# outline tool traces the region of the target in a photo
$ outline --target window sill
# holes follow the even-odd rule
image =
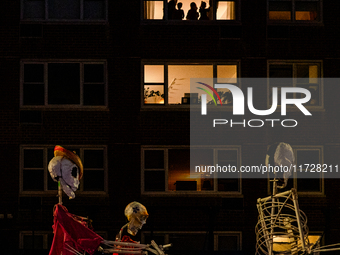
[[[213,192],[215,191],[207,192],[201,192],[189,191],[173,192],[170,191],[166,192],[142,192],[141,196],[158,197],[228,197],[239,198],[243,198],[243,194],[240,192],[226,192],[228,191],[222,192]]]
[[[56,25],[60,24],[61,25],[106,25],[109,23],[108,20],[46,20],[32,19],[29,19],[25,20],[20,20],[20,24],[49,24]]]
[[[326,111],[324,107],[322,106],[305,106],[306,109],[311,111],[312,112],[324,112]],[[288,107],[287,105],[286,111],[289,112],[301,112],[301,110],[296,107]],[[277,108],[275,112],[281,112],[281,106],[277,106]],[[267,109],[271,108],[271,105],[267,105]]]
[[[20,110],[33,110],[52,111],[68,111],[72,110],[77,111],[109,111],[109,108],[106,106],[85,106],[65,105],[60,105],[56,106],[57,105],[53,106],[22,106],[21,105]]]
[[[205,25],[203,26],[210,25],[208,26],[215,25],[242,25],[241,21],[235,20],[207,20],[209,21],[203,20],[204,21],[200,20],[142,20],[140,25],[177,25],[181,26],[186,25],[200,25],[198,26]]]
[[[320,192],[298,192],[298,194],[297,192],[298,196],[303,197],[326,197],[326,195],[324,193]]]
[[[33,196],[44,197],[56,197],[58,192],[57,190],[55,191],[23,191],[19,193],[19,197],[29,197]],[[103,197],[107,197],[109,196],[107,192],[103,191],[75,191],[76,197],[96,197],[100,196]],[[63,192],[63,199],[67,199],[68,201],[67,194],[66,196]],[[57,202],[57,197],[56,200]]]
[[[142,105],[141,107],[141,111],[192,111],[201,111],[201,105],[199,104],[197,105],[192,106],[188,105]],[[216,106],[221,108],[216,108],[215,106],[211,106],[215,108],[213,108],[207,107],[208,111],[225,111],[232,112],[232,106],[227,105],[220,107],[220,105]]]
[[[287,26],[324,26],[324,23],[321,21],[298,21],[280,20],[268,20],[267,23],[268,26],[274,25]]]

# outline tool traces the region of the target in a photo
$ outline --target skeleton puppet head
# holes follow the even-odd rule
[[[138,230],[142,228],[142,227],[146,222],[146,220],[149,216],[145,206],[144,206],[138,202],[134,201],[127,205],[125,209],[125,215],[129,221],[128,226],[128,233],[134,236],[137,234]]]
[[[54,150],[54,158],[49,162],[48,169],[53,180],[57,182],[59,180],[64,191],[69,197],[71,199],[76,197],[74,192],[78,189],[79,181],[82,177],[83,173],[83,166],[81,161],[79,157],[73,152],[69,151],[62,147],[57,145]]]

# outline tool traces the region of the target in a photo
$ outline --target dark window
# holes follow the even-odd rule
[[[23,17],[25,19],[44,19],[45,17],[45,0],[24,0]]]
[[[80,104],[80,81],[79,64],[66,64],[64,63],[60,64],[55,63],[51,64],[48,64],[48,104]]]
[[[35,234],[34,236],[32,235],[24,235],[23,238],[23,247],[26,251],[26,249],[42,250],[44,247],[43,235],[39,235]]]
[[[23,100],[22,102],[24,106],[37,105],[35,106],[62,105],[104,106],[106,103],[105,97],[106,91],[106,84],[104,76],[104,64],[98,64],[64,63],[32,64],[27,63],[23,65],[24,69],[23,86],[22,96]],[[84,77],[80,77],[82,73]]]
[[[144,174],[144,190],[147,191],[165,191],[165,171],[145,171]]]
[[[94,20],[106,20],[106,0],[23,0],[22,15],[23,20],[50,20],[65,21]]]
[[[89,20],[101,20],[105,19],[105,1],[101,0],[84,0],[84,19]]]
[[[270,21],[289,21],[308,22],[319,21],[321,20],[320,13],[320,7],[321,1],[319,0],[303,1],[305,0],[290,0],[286,1],[274,0],[269,0],[269,10],[268,17]]]
[[[220,176],[213,178],[217,176],[209,174],[209,171],[205,171],[208,167],[216,164],[226,166],[230,165],[238,167],[238,153],[236,149],[228,149],[194,148],[190,149],[186,148],[170,148],[166,149],[144,149],[144,163],[143,167],[144,177],[144,191],[156,191],[181,192],[185,191],[196,192],[240,192],[240,178],[239,173],[231,174],[227,176]],[[199,166],[203,169],[201,173],[191,173],[189,169],[193,166]],[[217,162],[214,158],[217,153]],[[165,184],[167,182],[167,191]]]

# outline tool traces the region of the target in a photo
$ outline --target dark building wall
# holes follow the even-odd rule
[[[70,201],[64,198],[64,204],[72,213],[90,217],[94,222],[95,229],[108,232],[108,239],[113,240],[120,227],[125,224],[123,209],[130,202],[136,200],[147,206],[150,217],[144,231],[242,231],[242,251],[253,253],[255,245],[254,229],[257,219],[256,198],[269,196],[267,179],[242,179],[242,196],[153,196],[141,195],[141,145],[190,145],[190,113],[188,109],[163,110],[142,108],[141,79],[143,60],[192,60],[197,62],[207,60],[240,60],[240,77],[267,77],[267,60],[323,60],[323,77],[338,77],[340,72],[339,39],[338,27],[340,22],[337,12],[338,2],[323,1],[323,23],[315,26],[267,25],[266,16],[266,1],[241,2],[241,21],[232,25],[223,23],[201,24],[177,24],[162,22],[149,24],[140,20],[140,3],[136,1],[123,1],[118,8],[110,1],[108,11],[109,22],[102,24],[78,24],[44,23],[35,28],[42,34],[32,39],[22,36],[29,28],[19,20],[20,2],[7,0],[0,3],[0,117],[1,171],[4,184],[0,186],[0,214],[13,213],[14,219],[1,219],[0,248],[11,242],[14,248],[19,246],[19,231],[32,230],[50,231],[53,222],[52,209],[58,198],[49,195],[26,197],[19,194],[20,145],[107,145],[108,185],[108,195],[93,197],[81,195]],[[98,60],[107,60],[108,98],[108,108],[103,110],[65,109],[20,109],[20,63],[22,59],[57,60],[65,59]],[[293,129],[281,127],[254,129],[240,127],[226,130],[229,145],[242,145],[242,164],[247,165],[259,165],[263,163],[268,144],[278,141],[284,141],[293,145],[324,145],[324,161],[328,164],[338,164],[340,137],[338,130],[340,120],[338,111],[340,87],[335,84],[324,87],[325,111],[313,112],[313,117],[304,117],[299,111],[289,115],[302,121]],[[301,209],[307,213],[310,230],[325,231],[327,243],[338,242],[340,226],[336,216],[339,210],[339,201],[337,197],[340,187],[337,180],[325,180],[325,195],[318,197],[301,196],[299,200]],[[266,107],[267,87],[257,87],[255,105],[262,109]],[[35,124],[20,123],[20,116],[26,116],[28,110],[38,112],[42,122]],[[280,113],[274,113],[273,118],[281,118]],[[231,119],[232,113],[228,112],[226,116]],[[248,112],[244,118],[252,118]]]

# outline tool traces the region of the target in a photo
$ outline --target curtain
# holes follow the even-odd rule
[[[219,1],[217,6],[216,19],[219,20],[234,20],[235,18],[235,2],[233,1]]]
[[[155,11],[155,6],[156,2],[154,1],[145,1],[144,4],[144,19],[152,19],[156,18],[154,17]]]

